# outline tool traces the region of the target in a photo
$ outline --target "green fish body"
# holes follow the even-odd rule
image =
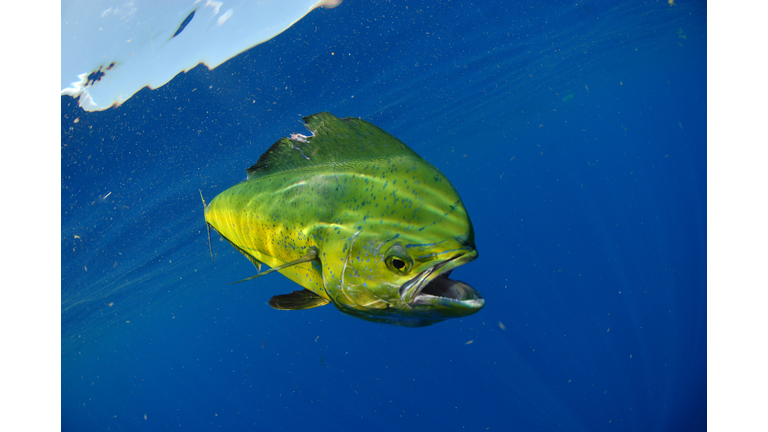
[[[261,156],[257,163],[247,170],[247,179],[216,196],[205,208],[205,221],[260,269],[265,264],[302,286],[304,290],[273,297],[269,303],[276,309],[306,309],[332,303],[344,313],[370,321],[414,327],[429,325],[446,319],[474,314],[484,306],[484,299],[470,285],[447,278],[451,270],[477,258],[471,221],[457,192],[443,174],[394,137],[368,122],[353,118],[339,119],[327,112],[305,117],[306,127],[314,134],[309,137],[296,134],[278,141]]]

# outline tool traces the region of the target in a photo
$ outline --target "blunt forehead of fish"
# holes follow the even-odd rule
[[[432,257],[449,251],[459,249],[474,248],[473,229],[468,216],[462,207],[460,211],[456,210],[454,215],[443,215],[433,218],[428,214],[422,216],[416,211],[414,220],[410,221],[391,219],[377,220],[373,218],[368,226],[361,225],[363,232],[358,241],[358,246],[362,248],[372,248],[375,255],[384,255],[395,245],[402,247],[407,254],[415,259],[422,260],[433,259]]]
[[[431,242],[422,242],[423,239],[409,239],[404,236],[396,236],[393,238],[383,240],[375,237],[366,245],[361,244],[361,249],[370,251],[375,256],[384,258],[391,249],[397,245],[414,260],[420,262],[427,262],[437,260],[449,259],[457,254],[474,249],[474,245],[465,237],[457,237],[443,236]]]

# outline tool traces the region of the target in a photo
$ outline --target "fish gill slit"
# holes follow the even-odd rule
[[[350,240],[350,244],[348,248],[343,267],[341,277],[341,291],[345,293],[344,286],[344,279],[347,266],[349,259],[351,255],[354,244],[360,232],[358,229],[353,235]]]

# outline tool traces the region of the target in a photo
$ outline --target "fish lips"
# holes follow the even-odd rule
[[[466,283],[448,278],[453,269],[478,257],[477,251],[473,249],[469,252],[461,254],[437,264],[423,271],[401,286],[399,292],[402,300],[415,308],[425,307],[439,310],[446,315],[455,317],[469,315],[478,311],[484,306],[485,300],[477,291]]]

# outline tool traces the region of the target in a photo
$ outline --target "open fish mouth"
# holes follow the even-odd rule
[[[462,254],[439,263],[423,271],[401,286],[399,293],[403,301],[411,305],[440,306],[455,310],[454,313],[458,316],[468,315],[478,311],[483,307],[485,302],[482,296],[476,290],[466,283],[448,278],[453,269],[477,258],[477,251],[473,250],[468,253]]]

